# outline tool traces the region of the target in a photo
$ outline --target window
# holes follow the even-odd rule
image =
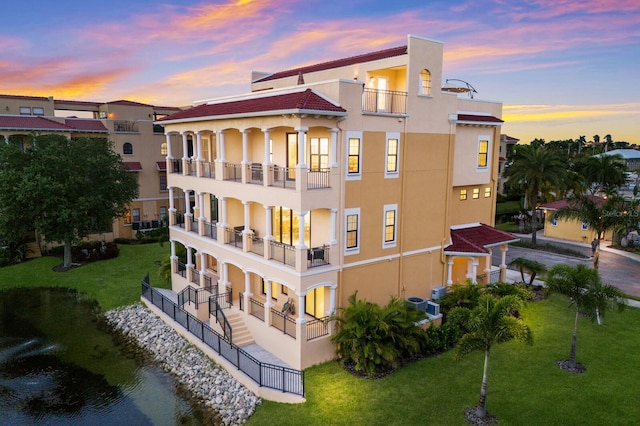
[[[166,173],[162,172],[161,174],[160,172],[159,179],[160,191],[166,191],[167,189],[167,178]]]
[[[588,230],[588,224],[586,222],[582,222],[581,225],[581,230],[586,231]]]
[[[467,189],[461,189],[459,199],[462,200],[467,200]]]
[[[297,213],[290,209],[285,207],[275,206],[272,211],[272,232],[275,241],[289,245],[296,245],[299,239],[299,218]],[[304,218],[304,240],[306,245],[310,245],[310,233],[311,225],[310,212],[307,212]]]
[[[557,226],[558,222],[557,218],[553,217],[551,221],[552,226],[555,226],[553,227]]]
[[[350,138],[348,148],[348,174],[360,174],[360,138]]]
[[[132,155],[133,153],[133,147],[131,143],[127,142],[123,144],[123,154],[126,155]]]
[[[383,228],[383,248],[393,247],[396,245],[397,213],[397,203],[392,205],[384,205]]]
[[[132,211],[132,221],[135,222],[140,222],[140,209],[138,208],[134,208]]]
[[[489,141],[484,139],[483,139],[479,141],[478,156],[477,166],[480,168],[484,168],[488,167],[488,157]]]
[[[398,177],[399,165],[399,133],[393,133],[391,134],[387,134],[386,151],[385,177],[389,177],[394,178]]]
[[[31,115],[31,108],[29,107],[20,107],[19,112],[20,110],[20,115]]]
[[[328,169],[329,153],[329,138],[310,138],[310,166],[311,170],[317,171],[321,169]]]
[[[420,74],[420,84],[421,92],[419,92],[423,95],[431,95],[431,74],[429,70],[425,69],[423,69]]]
[[[319,287],[311,290],[307,292],[305,299],[305,313],[312,316],[316,318],[320,318],[325,315],[324,310],[324,287]]]
[[[126,212],[123,219],[124,220],[124,224],[129,225],[132,223],[132,215],[130,210]]]
[[[167,207],[165,206],[161,206],[160,209],[160,220],[163,221],[168,220]]]
[[[210,212],[211,222],[213,223],[218,222],[218,200],[216,196],[212,195],[211,194],[210,201]]]
[[[218,263],[216,258],[212,256],[208,255],[206,257],[206,264],[207,268],[215,272],[219,271],[218,270]]]
[[[359,244],[360,236],[359,232],[360,222],[360,208],[353,208],[351,209],[345,209],[345,246],[347,254],[354,254],[359,252]]]
[[[275,281],[271,281],[271,297],[274,301],[278,299],[278,289],[279,284]],[[262,281],[262,294],[266,296],[267,294],[267,286],[263,278]]]
[[[485,192],[484,194],[485,198],[490,198],[491,196],[491,187],[487,187],[485,188]]]
[[[288,289],[285,285],[281,285],[281,293],[284,295],[288,295]]]
[[[44,108],[40,107],[33,107],[32,110],[33,115],[40,116],[44,116]]]
[[[161,155],[162,155],[166,156],[168,152],[167,145],[167,143],[165,142],[161,144]]]
[[[474,188],[473,191],[472,198],[475,199],[479,199],[479,192],[480,192],[479,188]]]

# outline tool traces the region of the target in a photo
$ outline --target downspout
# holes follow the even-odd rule
[[[454,130],[457,120],[457,113],[455,114],[449,114],[448,118],[450,126],[449,132],[448,151],[448,175],[445,196],[445,209],[444,232],[444,236],[441,242],[441,263],[444,264],[442,282],[446,283],[448,270],[446,256],[444,253],[444,248],[450,241],[450,206],[452,190],[453,172],[453,156],[455,139],[454,138]]]
[[[397,227],[396,231],[399,238],[399,252],[398,275],[398,289],[397,293],[399,298],[404,298],[405,287],[403,283],[403,264],[404,242],[404,236],[401,231],[403,227],[405,212],[405,206],[404,204],[406,188],[405,182],[406,180],[406,170],[404,166],[406,157],[407,133],[407,123],[408,115],[403,119],[398,119],[403,121],[400,144],[400,157],[401,183],[400,198],[399,202],[400,216],[399,221],[397,221]]]

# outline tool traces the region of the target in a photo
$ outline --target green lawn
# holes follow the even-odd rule
[[[573,375],[557,368],[554,361],[568,358],[573,324],[572,309],[567,309],[568,299],[554,295],[550,300],[530,304],[522,313],[534,332],[534,345],[526,346],[513,342],[494,346],[491,357],[487,409],[505,425],[627,425],[640,418],[640,372],[638,368],[640,340],[640,310],[631,308],[622,313],[609,312],[602,327],[581,317],[578,334],[578,361],[586,365],[588,371],[581,375]],[[334,361],[305,370],[306,403],[300,404],[282,404],[266,401],[249,420],[248,426],[278,424],[299,425],[465,425],[464,409],[477,403],[482,375],[483,354],[475,353],[458,362],[453,359],[453,352],[412,364],[384,379],[375,381],[356,378],[343,371]]]
[[[89,295],[97,300],[105,311],[120,306],[132,304],[140,300],[141,287],[140,283],[145,274],[149,272],[152,285],[158,287],[163,286],[157,275],[158,267],[155,263],[170,253],[168,243],[163,246],[155,243],[140,245],[119,245],[120,253],[118,258],[92,263],[64,272],[54,272],[53,268],[62,262],[62,258],[52,257],[42,257],[0,269],[0,289],[19,287],[63,287],[74,288]]]

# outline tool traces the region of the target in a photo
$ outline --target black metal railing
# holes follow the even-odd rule
[[[325,336],[330,334],[330,326],[331,317],[327,316],[322,318],[312,320],[306,323],[306,327],[307,341],[309,341],[320,337]]]
[[[315,267],[329,264],[330,256],[330,251],[329,253],[330,246],[326,245],[321,246],[308,249],[307,263],[307,267]]]
[[[199,286],[200,286],[200,271],[195,268],[191,268],[191,282]]]
[[[259,255],[264,256],[264,243],[262,238],[258,237],[253,234],[251,237],[251,245],[250,250],[251,252]]]
[[[150,285],[148,273],[142,281],[142,296],[168,316],[187,330],[249,377],[260,386],[278,390],[288,393],[304,396],[304,372],[296,369],[261,362],[222,336],[210,327],[177,305]]]
[[[234,163],[224,163],[224,180],[231,181],[235,181],[237,182],[242,180],[242,165]]]
[[[175,214],[175,225],[179,226],[177,227],[185,228],[185,212],[177,211]]]
[[[173,159],[171,162],[171,168],[170,173],[177,173],[181,174],[182,172],[182,160],[180,159]]]
[[[239,227],[233,228],[225,227],[225,244],[228,244],[238,248],[243,248],[243,231],[244,227]]]
[[[364,88],[362,100],[362,108],[363,112],[398,114],[406,114],[406,108],[407,92],[374,89],[368,88]]]
[[[263,167],[261,163],[252,163],[247,165],[247,172],[248,174],[247,183],[256,184],[263,184]]]
[[[307,190],[315,189],[330,188],[330,170],[332,169],[326,168],[314,170],[308,170],[307,177]]]
[[[240,290],[238,297],[238,302],[239,310],[244,312],[244,296],[242,292]]]
[[[264,309],[264,304],[256,300],[257,299],[250,298],[249,303],[249,313],[255,317],[263,321],[265,320]]]
[[[203,162],[203,177],[214,179],[215,179],[215,163],[209,162]]]
[[[188,169],[188,174],[192,176],[195,176],[197,173],[197,161],[190,158],[188,161],[187,165]]]
[[[223,311],[223,307],[231,307],[231,299],[232,297],[231,290],[227,291],[228,292],[213,295],[209,297],[209,312],[211,316],[213,316],[222,328],[224,336],[228,341],[232,342],[232,329]]]
[[[114,120],[114,131],[117,132],[139,132],[138,125],[138,123],[134,121],[122,120]]]
[[[270,251],[270,259],[272,259],[287,265],[295,267],[295,247],[290,245],[281,243],[274,241],[270,241],[271,250]]]
[[[273,178],[271,182],[271,186],[281,187],[286,188],[295,188],[295,168],[282,167],[275,165],[270,167],[270,170],[273,174]]]
[[[187,268],[185,264],[181,262],[178,262],[178,268],[177,272],[181,277],[186,278],[186,270]]]
[[[212,239],[217,240],[217,223],[215,222],[204,222],[204,236],[205,236]]]
[[[271,315],[271,325],[286,334],[296,339],[296,324],[295,319],[289,316],[285,313],[277,310],[273,308],[270,309]]]
[[[198,219],[194,217],[191,222],[190,231],[191,232],[195,232],[193,233],[199,234],[199,230]]]

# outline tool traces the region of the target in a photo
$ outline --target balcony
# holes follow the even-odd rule
[[[364,88],[362,99],[362,109],[363,113],[385,114],[406,114],[406,108],[407,92],[374,89],[368,88]]]
[[[139,132],[138,127],[138,123],[134,121],[120,120],[114,120],[114,131],[117,132],[124,132],[137,133]]]

